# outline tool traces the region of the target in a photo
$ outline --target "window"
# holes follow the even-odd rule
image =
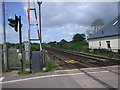
[[[104,34],[103,30],[102,33],[103,34]]]
[[[118,20],[114,22],[113,25],[115,26],[118,22]]]
[[[99,47],[101,47],[101,42],[99,42]]]
[[[110,45],[110,41],[106,41],[107,45],[107,48],[110,49],[111,48]]]

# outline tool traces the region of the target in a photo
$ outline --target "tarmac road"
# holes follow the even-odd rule
[[[3,84],[3,88],[81,88],[81,87],[76,81],[75,83],[75,79],[74,81],[70,76],[64,76],[62,77],[54,77],[50,78],[38,79],[23,81],[10,83]]]
[[[2,87],[5,88],[104,88],[106,87],[95,80],[89,77],[85,74],[81,72],[78,70],[72,69],[74,70],[62,71],[54,71],[54,73],[42,76],[38,75],[37,76],[24,78],[23,79],[9,80],[7,81],[3,80]],[[85,69],[83,70],[94,76],[102,81],[115,88],[118,88],[118,76],[120,76],[116,74],[102,69],[96,68],[90,68],[92,69],[88,68],[90,69]],[[112,67],[112,69],[110,70],[116,71],[117,71],[117,67]],[[110,69],[110,67],[106,67],[108,68]]]

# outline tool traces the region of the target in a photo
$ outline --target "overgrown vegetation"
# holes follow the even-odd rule
[[[19,49],[20,47],[19,43],[14,44],[16,43],[11,43],[7,42],[6,45],[7,43],[7,48],[12,48],[10,47],[15,48]]]
[[[94,50],[89,53],[94,54],[95,54],[108,57],[113,58],[117,58],[118,59],[119,58],[118,53],[114,52],[110,50],[102,49],[92,49]]]
[[[59,42],[56,42],[56,41],[48,43],[48,45],[46,46],[51,47],[57,48],[70,50],[84,52],[88,52],[87,48],[88,50],[88,43],[85,39],[85,34],[78,34],[78,33],[74,35],[72,39],[74,39],[72,41],[68,42],[67,41],[63,39]]]
[[[53,43],[48,45],[50,47],[58,48],[63,49],[76,51],[83,52],[87,52],[88,44],[86,41],[82,41],[80,42],[65,42],[67,43],[60,42],[56,44]]]
[[[51,56],[50,55],[50,59],[48,61],[47,59],[47,64],[43,63],[43,67],[47,67],[46,68],[45,70],[41,70],[40,72],[48,72],[54,70],[59,70],[60,69],[58,65],[59,60],[58,62],[58,60],[53,60]],[[48,66],[45,66],[46,65]]]
[[[34,51],[39,51],[40,49],[40,44],[38,43],[31,43],[31,50]]]
[[[49,61],[48,59],[46,72],[59,69],[58,65],[57,67],[58,61],[56,60],[52,60],[52,57]]]
[[[32,71],[32,73],[31,73],[27,71],[24,71],[22,74],[21,70],[19,70],[18,75],[23,75],[21,76],[26,75],[34,74],[36,72]]]

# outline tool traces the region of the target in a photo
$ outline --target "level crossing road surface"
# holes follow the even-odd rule
[[[7,77],[4,77],[2,84],[2,88],[106,88],[106,87],[97,81],[92,78],[88,76],[84,73],[80,71],[77,69],[72,69],[70,70],[62,70],[52,71],[52,73],[47,73],[47,74],[45,73],[41,75],[40,73],[35,74],[32,76],[25,76],[21,78],[20,76],[20,78],[18,77],[14,79],[10,79],[10,76],[8,80]],[[119,74],[116,74],[120,71],[118,71],[118,66],[108,66],[106,67],[102,67],[104,68],[108,68],[106,69],[102,69],[98,67],[96,68],[84,68],[80,69],[83,70],[88,73],[100,80],[112,87],[114,88],[118,88]],[[114,73],[106,70],[108,69],[112,71],[117,72],[117,73]]]
[[[4,78],[3,76],[2,78],[2,73],[0,71],[0,90],[2,89],[2,81]]]

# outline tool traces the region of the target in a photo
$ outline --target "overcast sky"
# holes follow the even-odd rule
[[[64,39],[68,41],[71,41],[73,36],[77,33],[85,33],[85,32],[87,29],[92,23],[92,22],[98,18],[100,18],[104,19],[105,24],[110,22],[113,19],[118,16],[118,3],[116,2],[43,2],[42,5],[42,41],[45,42],[55,41],[59,41],[62,39]],[[19,15],[22,17],[22,21],[23,25],[22,30],[23,41],[27,41],[28,39],[28,23],[27,10],[27,6],[28,8],[27,2],[7,2],[6,4],[5,2],[6,16],[6,28],[7,38],[7,42],[19,42],[18,37],[18,33],[16,33],[9,25],[8,27],[8,23],[7,19],[10,18],[14,18],[14,16],[16,13],[18,17]],[[30,28],[32,29],[31,34],[32,32],[31,37],[33,38],[37,38],[37,33],[35,32],[35,28]],[[34,15],[32,11],[31,14],[31,23],[34,23]],[[2,22],[0,22],[0,34],[2,34]],[[38,6],[36,2],[37,13],[38,15]],[[2,38],[0,38],[0,42],[2,42]],[[2,20],[1,17],[3,16],[0,16],[1,21]],[[32,7],[32,2],[31,5]]]

